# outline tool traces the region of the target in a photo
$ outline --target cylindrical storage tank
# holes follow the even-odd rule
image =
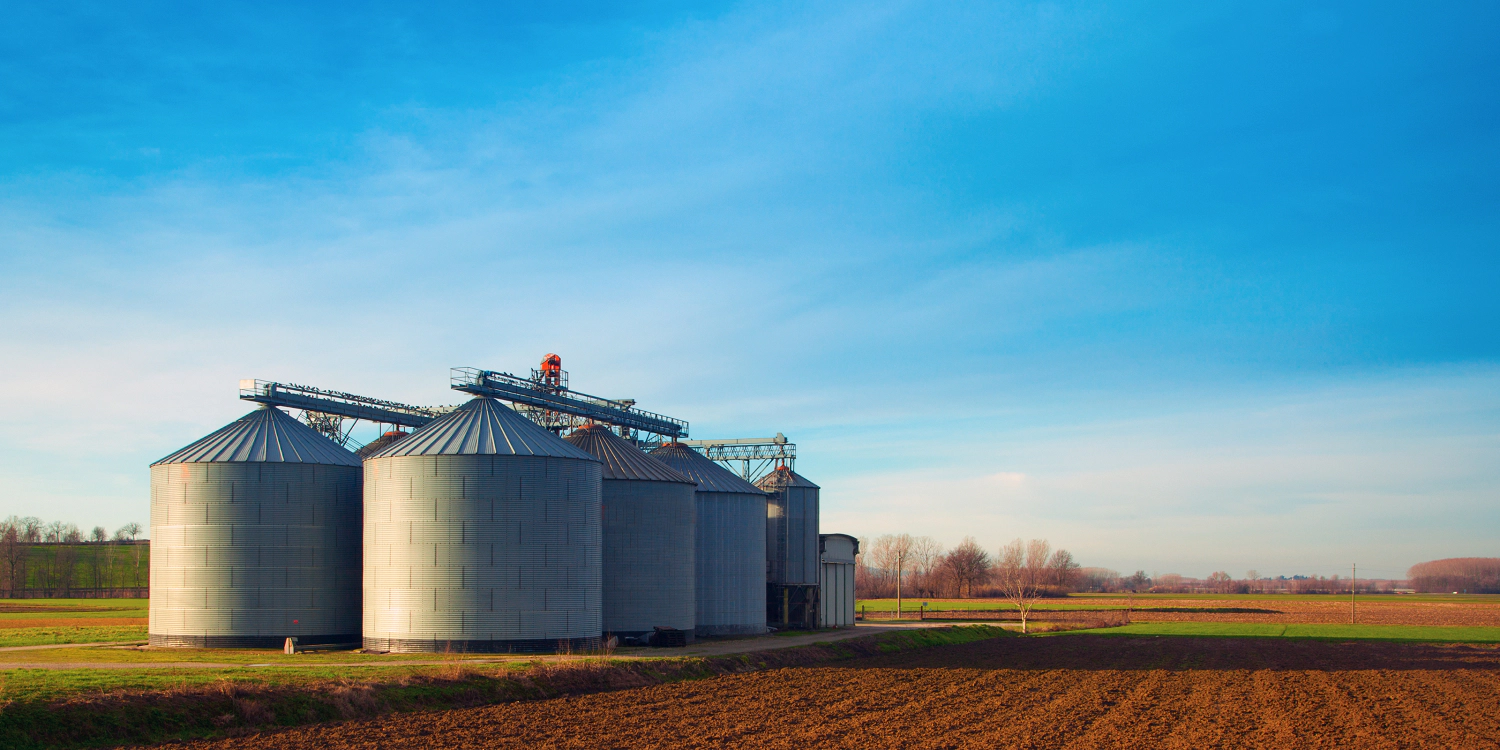
[[[151,645],[214,648],[280,647],[289,636],[304,644],[359,643],[361,501],[359,461],[353,454],[274,407],[263,407],[151,465],[151,540],[148,641]]]
[[[767,518],[766,541],[769,564],[768,582],[777,585],[818,585],[820,576],[819,549],[819,487],[783,465],[758,481],[756,486],[767,493]]]
[[[603,632],[621,636],[639,636],[664,626],[687,632],[690,641],[696,621],[695,604],[694,535],[696,512],[694,498],[696,483],[647,454],[601,425],[594,425],[575,431],[564,439],[599,459],[603,465]]]
[[[601,468],[599,460],[489,398],[479,397],[365,459],[364,648],[382,652],[516,652],[598,648],[601,632]]]
[[[762,634],[766,632],[766,549],[765,545],[766,497],[762,491],[685,445],[672,441],[649,454],[697,483],[694,495],[697,513],[695,534],[696,600],[696,633],[701,636]]]

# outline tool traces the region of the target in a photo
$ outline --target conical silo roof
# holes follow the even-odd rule
[[[648,454],[697,483],[697,491],[706,492],[741,493],[763,495],[763,491],[719,465],[700,453],[681,443],[671,441]]]
[[[411,433],[395,430],[387,432],[355,451],[356,455],[363,459],[383,450],[394,443],[408,437]]]
[[[779,467],[756,483],[758,487],[767,492],[777,491],[789,487],[820,489],[820,487],[790,469],[786,467]]]
[[[443,455],[498,455],[545,456],[599,461],[595,457],[565,441],[493,399],[480,396],[420,428],[407,437],[367,457],[373,459],[397,456]]]
[[[358,457],[311,428],[274,407],[265,406],[257,409],[224,427],[152,464],[254,462],[277,463],[305,463],[359,467],[361,463]]]
[[[696,484],[696,482],[641,451],[637,447],[601,425],[590,425],[573,432],[564,440],[588,452],[603,463],[603,480],[615,480],[660,481]]]

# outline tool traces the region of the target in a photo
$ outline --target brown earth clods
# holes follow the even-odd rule
[[[1000,638],[964,645],[557,699],[397,715],[192,744],[191,748],[313,750],[373,748],[689,748],[734,747],[1112,748],[1121,747],[1500,748],[1500,649],[1489,646],[1371,642],[1292,641],[1276,639],[1167,638],[1080,635],[1044,638]]]

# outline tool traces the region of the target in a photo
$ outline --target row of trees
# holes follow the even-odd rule
[[[1411,587],[1420,592],[1500,593],[1500,558],[1450,558],[1420,563],[1411,567],[1408,571]]]
[[[1283,593],[1306,594],[1348,593],[1352,586],[1358,591],[1371,593],[1390,592],[1401,587],[1401,581],[1340,578],[1336,575],[1329,577],[1316,576],[1264,577],[1254,570],[1248,571],[1243,578],[1236,578],[1226,571],[1217,571],[1202,579],[1173,574],[1163,574],[1151,577],[1140,570],[1129,576],[1123,576],[1116,571],[1102,568],[1085,568],[1080,571],[1078,590],[1085,592],[1116,593],[1123,592],[1248,594]]]
[[[1003,597],[1015,605],[1020,613],[1024,632],[1032,605],[1041,597],[1062,595],[1074,589],[1080,569],[1070,552],[1063,549],[1053,551],[1047,540],[1013,541],[993,556],[970,536],[948,551],[930,537],[890,533],[870,540],[862,540],[856,570],[856,589],[860,597],[886,598],[902,595],[913,597]]]
[[[856,571],[856,587],[861,597],[886,598],[895,596],[898,586],[905,595],[916,597],[985,597],[1000,596],[998,575],[1001,568],[1015,560],[1017,550],[1029,569],[1038,571],[1038,585],[1059,596],[1075,589],[1080,569],[1070,552],[1064,549],[1053,551],[1044,539],[1022,544],[1019,539],[1001,549],[998,556],[993,556],[970,536],[949,551],[930,537],[905,534],[888,534],[871,539],[861,539]]]
[[[13,515],[0,522],[0,539],[12,538],[19,543],[74,544],[116,542],[134,542],[143,532],[143,527],[134,521],[121,526],[111,536],[104,526],[95,526],[86,537],[76,524],[60,521],[46,522],[39,518],[31,516],[23,517]]]
[[[104,527],[95,527],[87,537],[74,524],[61,522],[47,523],[38,518],[12,516],[0,522],[0,589],[7,598],[39,593],[57,596],[69,596],[77,589],[106,589],[137,588],[144,586],[143,557],[145,545],[135,543],[142,532],[141,524],[131,522],[121,527],[111,536]]]

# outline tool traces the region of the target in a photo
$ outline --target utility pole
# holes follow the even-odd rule
[[[1355,601],[1355,596],[1357,580],[1357,565],[1351,563],[1351,595],[1350,624],[1354,625],[1356,620]]]
[[[901,619],[901,606],[902,602],[901,585],[903,574],[903,568],[905,549],[897,550],[898,574],[896,584],[896,592],[897,596],[896,609],[896,619]]]

